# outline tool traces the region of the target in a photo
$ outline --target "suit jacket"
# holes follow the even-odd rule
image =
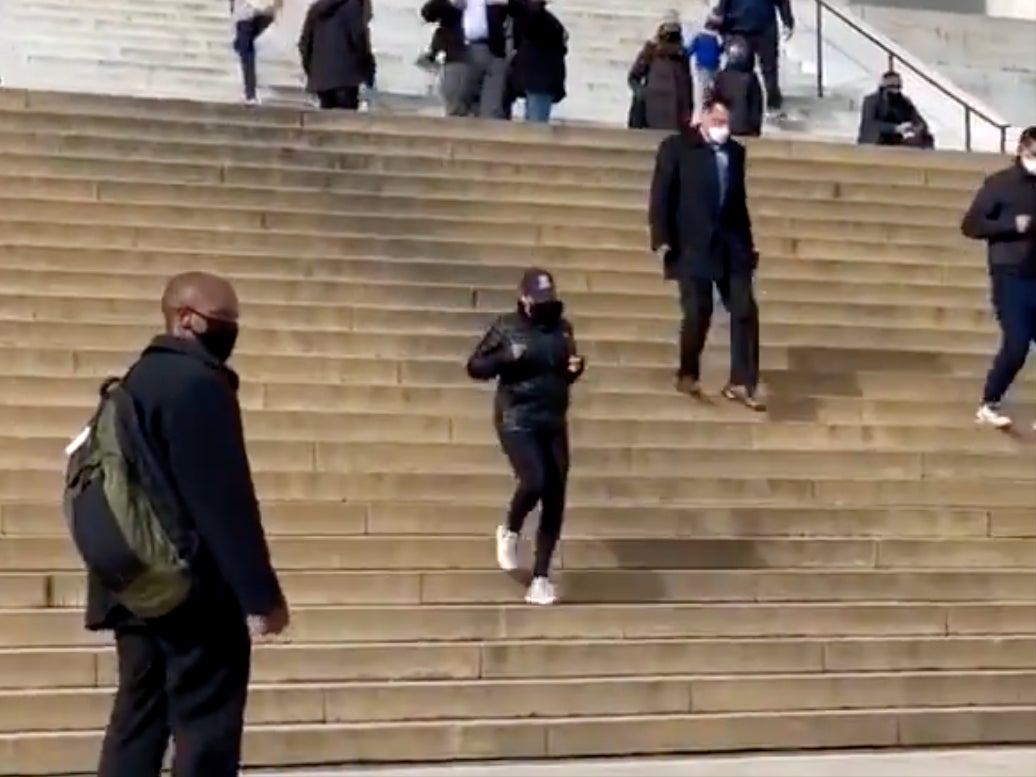
[[[675,280],[718,279],[727,274],[752,274],[758,262],[747,204],[745,180],[746,156],[744,146],[732,140],[725,145],[728,157],[726,196],[720,207],[720,184],[714,150],[695,126],[668,138],[659,145],[650,193],[649,216],[651,247],[656,252],[663,244],[671,247],[665,259],[665,278]]]

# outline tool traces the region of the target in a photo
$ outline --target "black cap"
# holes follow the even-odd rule
[[[520,286],[520,295],[534,303],[552,302],[557,300],[556,286],[552,274],[545,270],[533,267],[526,270],[523,275]]]

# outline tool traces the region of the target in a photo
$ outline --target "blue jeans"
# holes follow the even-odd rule
[[[1031,344],[1036,342],[1036,278],[1027,278],[1005,273],[995,273],[992,278],[992,301],[1002,334],[1001,345],[988,374],[982,402],[994,404],[1001,400],[1025,364]]]
[[[535,123],[549,123],[553,104],[553,99],[552,95],[543,93],[528,93],[525,98],[525,118],[526,122]]]

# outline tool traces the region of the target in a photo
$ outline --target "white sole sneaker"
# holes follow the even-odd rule
[[[1013,422],[1011,418],[1003,414],[993,405],[984,404],[979,407],[975,415],[976,422],[982,425],[989,426],[1001,430],[1012,428]]]
[[[518,535],[509,531],[503,526],[498,526],[496,534],[496,554],[498,566],[501,570],[510,572],[519,569],[518,552]]]
[[[549,579],[545,577],[538,577],[533,579],[526,593],[525,598],[526,603],[533,605],[543,606],[547,606],[555,604],[558,598],[555,588]]]

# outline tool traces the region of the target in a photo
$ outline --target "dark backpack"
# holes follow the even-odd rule
[[[153,618],[166,615],[186,600],[192,588],[190,562],[194,554],[193,533],[187,530],[181,503],[156,458],[139,421],[137,405],[121,379],[110,378],[101,385],[99,407],[81,437],[72,443],[65,478],[64,513],[74,542],[86,566],[115,598],[136,617]]]

